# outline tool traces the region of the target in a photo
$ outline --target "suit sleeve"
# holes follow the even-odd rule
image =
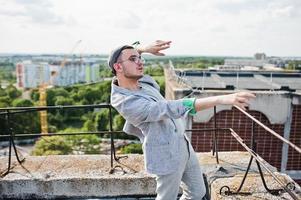
[[[119,99],[113,99],[112,105],[117,109],[120,114],[124,116],[126,120],[127,120],[135,126],[138,126],[143,123],[148,122],[154,122],[162,120],[167,118],[171,118],[176,119],[186,115],[192,108],[184,104],[184,99],[176,100],[170,100],[154,101],[144,98],[140,96],[130,95],[132,96],[124,96]]]

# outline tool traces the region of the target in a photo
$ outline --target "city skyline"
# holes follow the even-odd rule
[[[108,54],[111,49],[122,44],[139,41],[143,44],[147,44],[157,39],[172,40],[172,48],[166,50],[166,55],[196,55],[219,56],[252,56],[257,52],[264,52],[268,56],[289,56],[296,57],[301,56],[301,39],[301,29],[300,25],[301,19],[301,2],[297,0],[255,0],[251,1],[245,0],[228,0],[200,1],[196,0],[178,1],[167,0],[162,2],[158,0],[151,1],[141,0],[124,1],[68,0],[18,0],[8,1],[0,0],[2,6],[0,10],[0,24],[2,28],[0,39],[0,53],[52,54],[69,53],[76,42],[82,40],[81,44],[73,51],[78,54]]]

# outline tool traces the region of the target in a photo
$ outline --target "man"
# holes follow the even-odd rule
[[[190,143],[185,134],[185,130],[184,121],[188,114],[193,114],[199,111],[221,104],[236,105],[244,109],[248,104],[249,99],[255,97],[253,93],[243,92],[206,98],[194,99],[196,98],[173,100],[165,100],[159,92],[159,86],[151,77],[143,74],[144,61],[141,57],[141,53],[151,53],[155,55],[165,55],[159,51],[170,48],[171,41],[155,41],[157,42],[144,48],[136,49],[128,45],[121,46],[111,52],[108,63],[114,75],[111,92],[111,104],[126,120],[124,131],[139,137],[143,145],[145,165],[147,172],[156,175],[157,188],[156,189],[157,195],[156,200],[175,200],[178,194],[180,183],[183,190],[183,194],[180,200],[186,200],[191,199],[196,200],[205,199],[206,190],[201,170],[195,153]]]

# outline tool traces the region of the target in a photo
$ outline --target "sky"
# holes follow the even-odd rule
[[[147,45],[158,39],[172,41],[171,48],[164,52],[168,55],[193,55],[216,56],[252,56],[257,52],[264,52],[268,56],[301,56],[301,0],[295,0],[156,0],[8,0],[0,0],[0,53],[71,53],[74,46],[78,43],[72,53],[85,54],[108,54],[110,50],[123,44],[130,44],[136,41],[140,41],[141,45]]]

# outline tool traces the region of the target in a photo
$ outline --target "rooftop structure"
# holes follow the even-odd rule
[[[242,89],[262,91],[290,91],[300,93],[301,89],[301,72],[297,71],[293,72],[261,71],[230,71],[208,70],[175,70],[175,76],[179,77],[185,84],[189,85],[188,89],[190,89],[189,87],[202,90],[237,90]]]
[[[278,135],[283,137],[300,147],[301,143],[301,72],[290,73],[286,72],[240,71],[218,71],[198,70],[200,71],[173,70],[171,62],[171,68],[165,69],[166,87],[166,97],[170,99],[177,99],[185,97],[204,97],[216,95],[232,93],[236,91],[247,90],[253,91],[256,95],[256,99],[251,101],[248,110],[249,113],[264,124],[274,130]],[[301,183],[301,155],[281,142],[279,142],[275,136],[269,134],[263,128],[257,127],[258,144],[257,147],[258,153],[268,162],[282,172],[288,174],[299,183]],[[246,143],[250,144],[251,140],[250,130],[252,129],[252,122],[233,107],[227,106],[216,106],[217,113],[215,122],[213,110],[207,110],[199,112],[191,118],[189,126],[193,129],[203,129],[213,127],[215,123],[219,128],[232,127],[244,139]],[[192,133],[191,138],[193,146],[197,152],[208,152],[213,145],[211,140],[206,133],[198,134]],[[231,138],[229,134],[221,132],[217,136],[222,138],[222,151],[238,151],[243,150]]]

